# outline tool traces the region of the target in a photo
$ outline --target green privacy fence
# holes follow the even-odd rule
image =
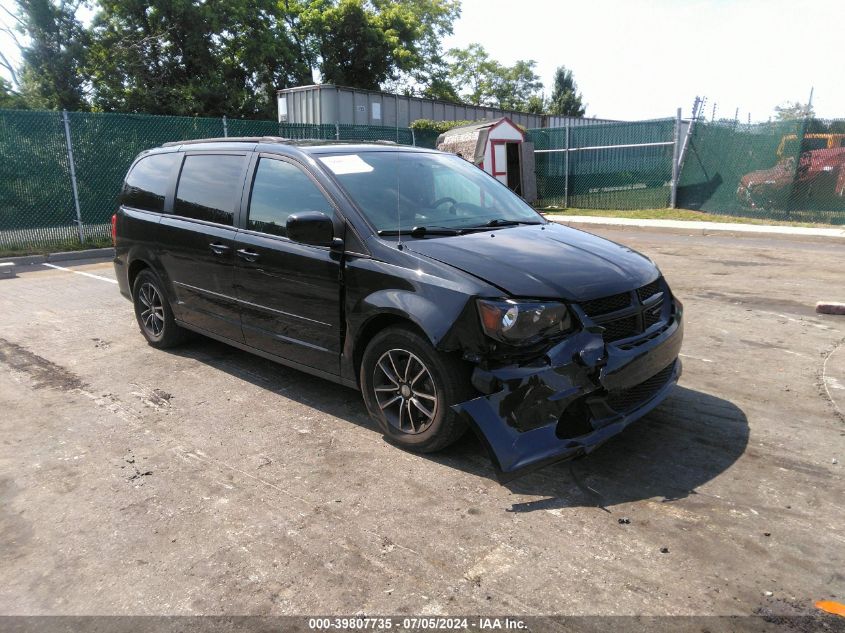
[[[733,121],[695,122],[683,159],[683,167],[678,189],[678,204],[682,207],[726,215],[784,220],[845,224],[845,120],[808,119],[745,125]]]
[[[53,112],[14,112],[0,116],[0,237],[0,246],[33,243],[37,244],[58,242],[75,236],[75,215],[65,131],[61,114]]]
[[[413,144],[419,147],[431,148],[431,149],[435,148],[437,139],[440,135],[439,131],[428,129],[416,129],[412,131],[414,136],[414,140]]]
[[[827,121],[813,119],[752,125],[723,122],[678,122],[675,118],[650,121],[594,124],[574,127],[528,130],[528,139],[533,142],[539,206],[624,209],[661,208],[671,205],[674,156],[679,155],[677,206],[730,215],[845,224],[845,120]],[[353,125],[281,124],[271,121],[179,117],[127,114],[0,110],[0,251],[61,247],[62,243],[107,238],[118,191],[129,164],[140,151],[172,141],[225,136],[281,136],[294,139],[387,141],[433,148],[438,134],[406,128]]]
[[[535,145],[535,168],[537,180],[538,204],[544,206],[608,209],[660,208],[669,206],[671,193],[673,154],[676,143],[676,119],[662,119],[650,121],[588,125],[567,128],[533,129],[528,131],[528,137]]]
[[[280,124],[274,121],[179,117],[130,114],[0,110],[0,250],[6,251],[36,247],[49,248],[67,243],[108,238],[109,220],[116,206],[116,197],[131,161],[141,151],[171,141],[227,136],[281,136],[286,138],[367,141],[391,141],[410,145],[415,143],[415,133],[408,128],[344,125]]]

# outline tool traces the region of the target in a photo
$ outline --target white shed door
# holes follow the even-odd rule
[[[494,156],[493,167],[494,171],[493,175],[501,182],[507,185],[508,181],[507,170],[507,159],[506,144],[493,144],[493,152]]]

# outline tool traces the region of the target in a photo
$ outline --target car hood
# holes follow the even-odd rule
[[[570,301],[583,301],[632,290],[651,282],[659,276],[658,268],[647,258],[631,249],[588,233],[553,223],[540,226],[517,226],[450,237],[417,239],[406,242],[405,249],[450,265],[478,277],[516,297],[559,298]]]
[[[741,185],[747,187],[753,185],[777,183],[784,180],[792,181],[794,174],[794,170],[783,164],[779,163],[773,167],[766,169],[757,170],[744,175],[741,179]]]

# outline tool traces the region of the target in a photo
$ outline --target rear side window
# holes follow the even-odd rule
[[[148,211],[163,212],[165,199],[174,170],[178,168],[179,154],[175,153],[167,153],[148,156],[138,161],[127,176],[121,194],[120,201],[122,205]]]
[[[261,158],[256,171],[251,195],[248,222],[248,229],[285,237],[287,220],[290,215],[307,211],[321,211],[332,217],[333,211],[332,206],[308,175],[298,167],[288,162],[265,158]]]
[[[241,190],[241,178],[245,157],[234,155],[189,155],[185,159],[178,185],[173,213],[185,217],[232,226],[234,213]]]

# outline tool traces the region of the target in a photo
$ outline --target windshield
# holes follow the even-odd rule
[[[542,216],[506,187],[472,164],[454,155],[428,153],[379,151],[319,156],[321,162],[333,172],[338,181],[378,231],[410,231],[415,228],[438,229],[465,229],[519,223],[544,223]]]

